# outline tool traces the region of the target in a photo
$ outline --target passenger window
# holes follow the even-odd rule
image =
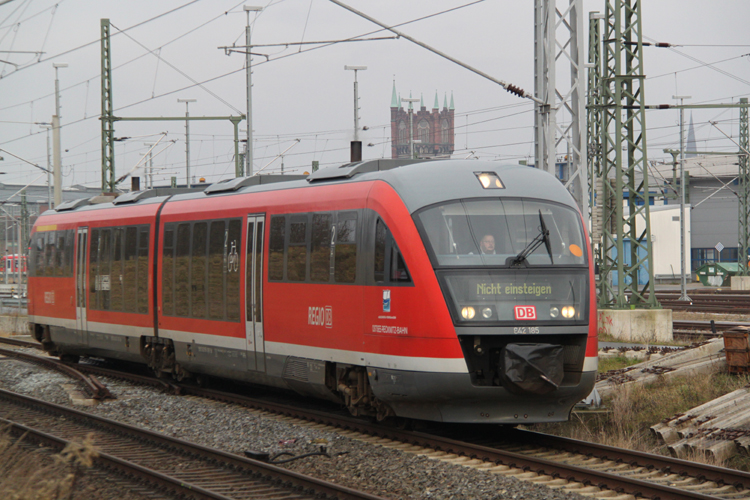
[[[164,315],[174,315],[174,284],[173,280],[174,276],[174,226],[170,224],[165,226],[164,237],[162,272],[162,310]]]
[[[411,283],[412,281],[404,260],[392,235],[382,219],[378,218],[376,223],[374,257],[374,278],[377,283]]]
[[[206,293],[207,250],[207,222],[200,222],[195,224],[193,228],[191,270],[191,316],[198,318],[205,318],[207,314]]]
[[[394,240],[392,240],[390,264],[390,281],[395,282],[410,283],[411,279],[402,256],[397,247]]]
[[[177,235],[177,243],[175,249],[175,315],[180,316],[189,316],[189,284],[191,227],[189,223],[178,224]]]
[[[56,271],[55,276],[65,276],[64,261],[65,239],[66,231],[56,231],[55,235],[56,243],[56,252],[55,261]]]
[[[116,311],[123,311],[123,261],[122,257],[124,228],[115,228],[113,231],[113,251],[111,275],[110,283],[111,287],[111,310]]]
[[[141,226],[138,230],[139,236],[137,260],[137,277],[136,281],[137,285],[137,312],[143,314],[148,313],[148,266],[149,236],[150,230],[149,226]]]
[[[110,310],[111,271],[111,253],[112,229],[102,229],[99,244],[99,273],[97,276],[97,286],[99,298],[99,308],[103,310]]]
[[[66,236],[64,250],[64,276],[73,277],[74,246],[75,236],[75,232],[72,230],[65,230]]]
[[[352,283],[356,281],[357,240],[356,241],[357,213],[355,212],[338,213],[338,219],[336,225],[334,263],[334,280],[339,283]]]
[[[374,255],[374,280],[377,282],[381,282],[385,281],[385,263],[386,249],[385,251],[387,229],[383,221],[378,218],[376,224],[375,244]]]
[[[233,219],[229,221],[226,247],[224,255],[227,262],[226,293],[225,291],[226,299],[227,320],[236,322],[240,321],[240,269],[239,264],[240,260],[242,221],[239,219]]]
[[[290,224],[290,234],[287,259],[287,278],[291,281],[305,281],[307,261],[307,242],[306,238],[307,220],[307,215],[302,216],[292,216]]]
[[[227,243],[226,225],[225,221],[212,221],[210,227],[208,260],[208,285],[209,319],[224,319],[224,306],[225,300],[224,293],[225,289],[224,280],[224,271],[226,267]]]
[[[33,276],[45,276],[44,246],[44,233],[35,233],[33,242],[31,259],[33,266]]]
[[[285,226],[286,218],[283,216],[273,216],[271,222],[269,248],[269,265],[268,276],[269,280],[273,280],[278,281],[283,280],[284,262],[284,252]]]
[[[46,276],[55,276],[56,274],[55,263],[56,259],[55,236],[55,231],[45,232],[45,254],[44,261],[45,259]]]
[[[330,277],[331,255],[331,214],[313,214],[312,219],[311,251],[310,262],[310,281],[315,282],[328,282]]]
[[[98,300],[98,264],[99,240],[100,229],[92,229],[90,239],[89,264],[89,299],[88,304],[93,309],[99,309]]]
[[[125,291],[124,304],[124,312],[136,312],[136,285],[137,265],[136,261],[137,251],[137,227],[128,227],[125,231],[125,235],[123,269],[123,287]]]

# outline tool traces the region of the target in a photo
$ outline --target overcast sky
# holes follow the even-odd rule
[[[33,162],[46,166],[46,132],[37,122],[50,122],[55,106],[53,61],[70,65],[60,70],[64,185],[101,186],[100,18],[109,18],[112,24],[113,99],[116,116],[184,116],[186,106],[177,99],[198,99],[189,105],[191,116],[235,116],[246,111],[244,54],[226,55],[218,46],[244,45],[245,5],[263,6],[261,14],[252,13],[252,44],[340,40],[358,36],[385,37],[393,35],[327,0],[259,0],[255,3],[224,0],[127,0],[13,0],[0,6],[0,60],[12,62],[0,64],[0,147]],[[358,72],[362,125],[370,128],[361,134],[365,158],[390,157],[390,107],[393,81],[400,96],[422,97],[430,110],[438,93],[440,107],[453,95],[456,117],[455,159],[470,156],[513,163],[533,157],[533,103],[508,94],[501,87],[402,38],[318,46],[256,47],[253,62],[253,121],[256,171],[279,172],[282,160],[273,158],[300,140],[284,156],[284,172],[302,173],[317,159],[323,168],[347,162],[353,131],[353,71],[344,71],[344,65],[365,65],[369,69]],[[678,44],[678,48],[644,48],[647,104],[674,103],[672,95],[689,95],[691,103],[731,103],[750,95],[750,36],[745,25],[750,17],[750,2],[723,0],[711,2],[661,0],[643,3],[643,40]],[[470,4],[469,0],[376,1],[348,0],[348,4],[387,24],[396,25],[451,9],[457,9],[397,28],[489,74],[533,92],[533,3],[491,0]],[[151,143],[167,132],[162,144],[169,147],[154,159],[156,185],[165,184],[172,175],[185,183],[185,125],[181,122],[117,122],[114,136],[130,138],[116,144],[116,176],[133,168]],[[229,121],[192,121],[191,126],[191,173],[210,182],[234,176],[233,130]],[[738,136],[738,110],[716,109],[692,111],[699,148],[715,151],[736,151],[738,147],[722,135]],[[647,112],[649,160],[666,159],[662,149],[679,145],[677,110]],[[2,152],[0,182],[45,184],[41,171]],[[604,10],[604,0],[584,0],[585,25],[590,11]],[[8,51],[43,52],[42,56]]]

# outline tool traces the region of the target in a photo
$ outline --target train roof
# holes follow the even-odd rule
[[[56,212],[92,210],[137,204],[160,203],[169,197],[173,200],[194,200],[245,193],[304,188],[325,185],[381,180],[392,186],[402,199],[411,213],[427,206],[451,200],[470,198],[482,198],[514,197],[546,199],[574,207],[576,202],[557,178],[550,174],[529,166],[500,164],[496,162],[469,160],[393,160],[380,159],[353,163],[320,170],[308,176],[296,175],[262,175],[224,180],[199,190],[180,188],[157,188],[126,193],[115,198],[111,196],[99,196],[67,202],[44,214],[49,215]],[[484,189],[477,175],[482,173],[493,173],[502,181],[503,189]]]

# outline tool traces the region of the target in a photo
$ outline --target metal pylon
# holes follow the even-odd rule
[[[738,273],[741,277],[750,275],[748,268],[748,251],[750,247],[750,165],[748,154],[750,151],[748,121],[748,111],[747,106],[740,107],[739,156],[739,216]],[[741,98],[740,103],[748,103],[748,98]]]
[[[601,248],[602,228],[602,199],[597,197],[601,195],[601,113],[601,73],[602,69],[601,48],[601,20],[603,16],[597,12],[590,12],[589,18],[588,88],[587,101],[587,148],[588,170],[588,192],[589,196],[588,205],[591,227],[590,235],[592,251],[596,262],[600,268],[602,264]]]
[[[647,161],[641,7],[640,0],[606,0],[605,29],[603,40],[604,72],[600,87],[602,94],[602,126],[601,130],[603,205],[603,265],[600,271],[602,291],[599,296],[599,307],[616,308],[660,308],[654,292],[652,247],[651,243],[648,174]],[[628,264],[626,260],[625,242],[626,237],[630,244]],[[613,283],[613,272],[617,272],[617,287]],[[639,273],[646,282],[639,285]]]
[[[28,245],[30,236],[29,217],[29,213],[26,192],[25,188],[21,193],[21,216],[20,220],[21,228],[21,241],[19,244],[19,254],[23,255],[27,255]]]
[[[589,216],[587,190],[588,186],[586,162],[585,125],[585,76],[583,66],[585,62],[584,25],[582,0],[560,0],[561,8],[557,8],[558,0],[535,0],[535,96],[544,103],[535,105],[535,166],[555,175],[556,153],[559,143],[566,143],[565,149],[570,151],[570,169],[565,184],[579,205],[586,224]],[[562,77],[558,78],[558,68]]]
[[[112,92],[112,76],[110,34],[110,19],[101,19],[101,110],[102,144],[102,192],[114,192],[115,184],[114,127],[114,122]]]

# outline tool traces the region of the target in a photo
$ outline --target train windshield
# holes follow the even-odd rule
[[[577,266],[586,264],[587,255],[581,221],[577,212],[567,207],[547,202],[525,199],[482,199],[478,200],[462,200],[431,207],[419,213],[417,217],[423,228],[435,267],[478,266],[501,266],[505,267],[532,266]]]

